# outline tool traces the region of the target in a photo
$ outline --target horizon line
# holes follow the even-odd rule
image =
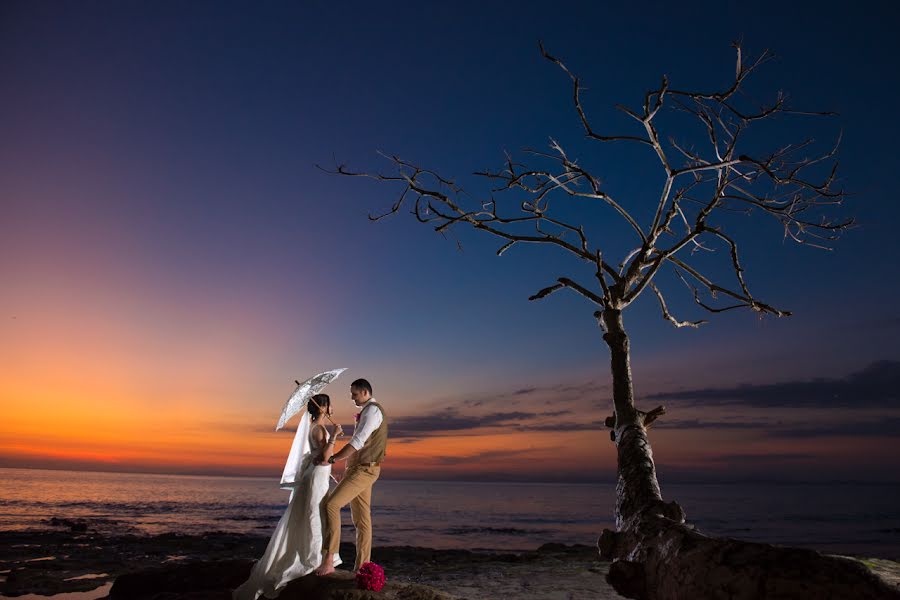
[[[179,472],[90,469],[81,468],[71,469],[54,467],[0,466],[0,470],[23,470],[54,471],[76,473],[98,473],[140,475],[158,475],[174,477],[197,477],[278,480],[276,476],[251,475],[222,472]],[[666,481],[677,484],[708,485],[712,484],[723,485],[757,483],[818,485],[841,484],[900,485],[900,480],[863,480],[842,479],[824,480],[766,479],[749,477],[723,480],[705,479],[685,479],[669,476]],[[526,479],[456,478],[450,479],[440,478],[404,477],[381,477],[386,481],[420,481],[454,483],[497,483],[501,484],[522,483],[557,485],[563,484],[582,485],[600,484],[607,485],[615,485],[617,481],[608,479],[567,479],[545,480]]]

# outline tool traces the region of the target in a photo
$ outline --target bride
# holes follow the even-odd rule
[[[295,437],[280,484],[282,488],[291,490],[289,503],[274,532],[263,555],[255,564],[247,581],[233,591],[232,600],[255,600],[261,595],[273,598],[292,580],[311,573],[322,561],[322,535],[319,505],[329,489],[331,466],[326,462],[333,452],[335,439],[342,434],[341,426],[336,424],[331,436],[320,422],[320,408],[331,416],[332,412],[329,395],[317,394],[308,402]],[[339,564],[342,559],[335,553],[335,564]]]

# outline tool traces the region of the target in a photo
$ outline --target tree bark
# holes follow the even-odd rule
[[[604,530],[598,542],[600,557],[613,562],[607,579],[617,592],[629,598],[652,600],[716,598],[738,600],[811,598],[875,600],[900,598],[900,591],[886,583],[857,561],[841,557],[823,555],[812,550],[777,547],[772,545],[707,537],[685,522],[685,512],[676,502],[664,503],[658,482],[643,413],[635,407],[630,361],[630,345],[620,310],[608,308],[601,313],[605,341],[610,348],[615,412],[614,429],[618,466],[615,515],[616,531]]]
[[[610,350],[615,412],[615,427],[614,432],[617,449],[618,472],[615,516],[617,530],[622,530],[627,522],[645,506],[662,501],[650,444],[640,413],[635,406],[630,360],[630,341],[625,331],[621,309],[605,309],[602,314],[605,331],[604,338]]]

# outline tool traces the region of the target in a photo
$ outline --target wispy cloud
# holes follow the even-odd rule
[[[448,408],[440,411],[422,415],[399,417],[390,422],[389,429],[391,437],[413,437],[420,438],[439,433],[457,432],[461,431],[483,429],[504,425],[517,424],[523,421],[530,421],[553,415],[560,415],[571,414],[569,410],[561,411],[528,412],[522,411],[497,412],[478,415],[452,408]]]
[[[419,415],[402,416],[389,419],[389,435],[393,441],[416,439],[437,435],[469,432],[473,433],[500,426],[509,426],[515,430],[556,431],[579,427],[589,429],[594,427],[581,424],[537,424],[533,422],[552,417],[564,416],[572,414],[572,410],[546,411],[516,411],[494,412],[479,414],[471,410],[452,407]],[[239,426],[241,430],[259,433],[283,435],[288,434],[293,435],[297,429],[295,425],[288,425],[276,432],[271,424],[257,424]],[[353,433],[354,425],[342,424],[344,432]]]
[[[664,419],[653,426],[659,429],[687,429],[756,430],[766,437],[788,439],[792,438],[801,439],[824,437],[900,437],[900,417],[888,416],[889,417],[858,419],[845,419],[820,423],[811,423],[807,420],[800,422],[768,421],[763,419],[745,420],[713,420],[689,419],[668,421]]]
[[[567,431],[575,431],[596,430],[605,429],[605,424],[601,419],[588,422],[558,422],[524,425],[518,425],[514,428],[518,431],[562,432]]]
[[[488,459],[493,460],[520,456],[532,452],[529,447],[524,449],[494,450],[463,456],[445,456],[437,457],[436,463],[445,466],[480,462]],[[544,449],[547,450],[558,450],[558,448]]]
[[[653,424],[653,427],[659,429],[759,429],[771,427],[773,423],[761,419],[748,421],[737,421],[709,420],[693,419],[671,420],[663,419]]]
[[[753,385],[744,385],[727,388],[698,388],[651,394],[648,399],[680,400],[697,405],[743,405],[762,408],[791,407],[808,407],[825,408],[874,406],[891,407],[900,407],[900,361],[884,360],[873,363],[860,371],[839,379],[820,379]]]
[[[608,392],[609,384],[591,380],[582,382],[563,382],[541,386],[535,386],[519,388],[512,391],[495,393],[470,395],[460,398],[448,400],[449,404],[458,404],[470,408],[476,408],[501,403],[507,406],[515,406],[543,400],[549,400],[556,404],[577,404],[586,397],[593,397]]]
[[[805,425],[794,427],[773,428],[767,431],[767,436],[782,438],[807,438],[847,436],[856,437],[883,437],[896,438],[900,437],[900,417],[887,417],[876,419],[871,419],[814,425]]]

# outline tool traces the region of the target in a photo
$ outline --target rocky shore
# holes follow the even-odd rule
[[[120,600],[230,600],[230,591],[246,579],[254,560],[262,554],[268,540],[265,536],[215,532],[197,536],[173,534],[148,536],[126,531],[115,532],[96,524],[58,519],[45,531],[0,532],[0,596],[42,595],[87,592],[82,598]],[[305,577],[293,582],[281,593],[280,599],[331,600],[481,600],[501,598],[525,598],[541,600],[621,599],[605,580],[609,565],[599,560],[595,548],[581,545],[546,544],[532,551],[502,553],[483,550],[438,550],[411,546],[374,548],[372,558],[386,569],[387,585],[379,594],[357,591],[347,564],[330,578]],[[900,589],[900,564],[889,560],[859,559],[872,571]],[[342,556],[354,556],[354,546],[345,543],[341,548]]]
[[[109,592],[109,599],[199,600],[230,599],[230,591],[246,579],[254,560],[261,555],[268,540],[264,536],[218,533],[193,536],[173,534],[142,536],[129,533],[115,535],[80,523],[59,523],[56,531],[0,532],[0,594],[7,597],[28,594],[48,595],[91,590],[114,582]],[[323,579],[310,576],[291,583],[280,598],[307,598],[417,600],[495,599],[506,596],[540,599],[593,599],[620,598],[604,580],[609,565],[598,560],[595,548],[576,545],[547,544],[533,551],[510,553],[469,550],[439,550],[415,547],[375,547],[372,559],[385,567],[388,583],[379,595],[356,590],[350,572],[340,568],[335,576]],[[342,556],[354,556],[352,544],[342,544]]]

